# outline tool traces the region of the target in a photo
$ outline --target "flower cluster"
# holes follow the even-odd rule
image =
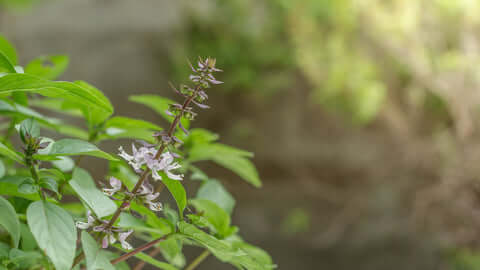
[[[189,78],[194,83],[194,87],[182,84],[179,89],[175,88],[172,84],[172,87],[176,93],[186,98],[194,104],[203,109],[207,109],[210,107],[202,102],[208,99],[207,93],[206,95],[205,89],[210,88],[212,84],[221,84],[223,82],[216,79],[213,75],[214,72],[219,72],[223,71],[215,67],[216,60],[212,58],[208,58],[204,59],[200,58],[197,63],[197,67],[194,67],[191,63],[190,66],[194,74],[191,74]],[[192,107],[187,106],[188,104],[183,105],[176,103],[178,104],[171,104],[167,110],[166,113],[171,116],[176,116],[180,115],[190,120],[193,120],[197,114],[194,112]],[[188,132],[183,126],[181,122],[178,122],[179,128],[183,130],[186,135]],[[169,140],[170,138],[161,137],[165,143],[165,139]]]
[[[179,180],[183,179],[183,174],[175,174],[170,171],[177,169],[181,167],[177,162],[174,162],[174,157],[172,153],[167,151],[167,152],[161,154],[159,159],[155,158],[157,154],[157,149],[153,145],[145,144],[137,149],[133,143],[132,145],[132,155],[130,155],[124,151],[123,147],[119,148],[120,153],[119,155],[129,163],[136,172],[141,172],[141,169],[144,165],[152,171],[152,175],[153,179],[157,180],[161,180],[162,178],[159,173],[159,171],[163,171],[170,179]]]
[[[214,76],[213,77],[213,72],[220,72],[223,71],[215,67],[216,60],[212,58],[201,59],[201,57],[197,63],[198,67],[196,68],[190,64],[191,69],[195,74],[190,75],[190,80],[199,85],[203,88],[209,88],[210,84],[221,84],[224,82],[216,80]]]
[[[115,200],[123,200],[122,204],[110,222],[103,221],[96,218],[89,212],[87,218],[87,222],[77,222],[77,227],[84,229],[93,228],[93,231],[104,233],[102,245],[104,249],[118,240],[126,250],[132,247],[126,242],[126,238],[133,232],[131,230],[127,231],[122,231],[119,227],[112,226],[119,215],[120,211],[127,209],[132,201],[146,205],[153,211],[162,211],[162,204],[155,201],[160,195],[148,181],[147,176],[151,171],[151,175],[154,180],[162,180],[162,172],[169,178],[175,180],[183,180],[183,175],[172,172],[182,166],[174,160],[179,157],[172,148],[175,148],[175,144],[183,144],[174,134],[177,125],[181,129],[188,135],[188,131],[183,127],[181,117],[191,120],[195,119],[196,114],[190,104],[194,104],[200,108],[205,109],[210,107],[203,103],[209,98],[205,91],[213,85],[222,83],[213,76],[213,73],[221,71],[215,67],[216,60],[211,58],[202,59],[200,58],[195,68],[190,64],[193,73],[189,78],[193,83],[193,87],[186,85],[181,85],[180,90],[173,88],[176,92],[185,98],[183,105],[179,104],[171,104],[166,112],[169,115],[175,117],[171,127],[167,131],[157,132],[152,135],[158,139],[158,144],[155,145],[140,141],[140,147],[133,143],[131,154],[127,153],[122,147],[119,147],[119,155],[138,173],[143,175],[132,191],[122,185],[121,181],[113,177],[110,178],[110,187],[102,189],[106,195]]]
[[[135,199],[137,201],[146,205],[153,211],[162,211],[162,206],[161,202],[154,202],[160,194],[158,192],[154,193],[153,187],[146,180],[142,185],[140,191],[135,194],[132,193],[126,188],[124,195],[128,196]],[[115,200],[119,200],[114,197],[117,192],[121,191],[123,187],[121,181],[114,177],[110,177],[110,182],[111,188],[104,188],[103,190],[104,194]]]
[[[98,219],[93,215],[91,211],[87,211],[87,222],[83,222],[79,221],[76,222],[76,228],[87,230],[86,229],[92,228],[93,231],[98,232],[102,232],[106,234],[102,240],[102,248],[108,248],[109,244],[113,244],[118,240],[123,248],[129,250],[133,248],[126,240],[133,231],[134,230],[123,231],[122,229],[113,226],[109,228],[107,228],[108,221]]]

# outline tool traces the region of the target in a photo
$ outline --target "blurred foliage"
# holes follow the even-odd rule
[[[389,1],[373,0],[360,1],[352,0],[275,0],[271,1],[233,0],[229,1],[212,0],[184,1],[185,22],[178,41],[173,47],[170,59],[177,77],[185,76],[186,69],[177,65],[182,60],[200,54],[214,56],[222,60],[221,66],[228,70],[226,90],[235,91],[247,91],[271,95],[281,89],[291,89],[306,82],[311,90],[311,100],[334,112],[342,114],[355,123],[367,123],[376,117],[392,91],[398,91],[406,103],[415,105],[428,113],[428,103],[433,95],[445,101],[446,110],[455,118],[466,114],[460,112],[455,101],[451,102],[454,90],[444,90],[436,76],[461,72],[475,83],[479,83],[478,71],[473,68],[478,59],[476,37],[472,36],[480,20],[480,5],[478,1],[417,0],[393,0]]]
[[[480,268],[480,257],[478,253],[468,250],[464,249],[466,250],[460,250],[456,252],[452,255],[452,268],[455,270],[479,270]]]
[[[286,89],[291,87],[293,81],[291,75],[294,66],[289,44],[280,44],[287,39],[287,33],[285,28],[286,20],[284,12],[280,6],[265,1],[243,0],[226,1],[217,0],[213,1],[183,1],[186,14],[185,29],[178,33],[182,36],[177,40],[170,55],[170,59],[175,71],[175,77],[181,78],[190,72],[183,66],[179,65],[185,58],[192,59],[201,52],[205,55],[217,56],[219,66],[229,72],[222,75],[222,79],[228,82],[223,89],[228,91],[249,90],[268,95],[279,89]]]
[[[290,210],[283,222],[282,227],[283,232],[287,235],[291,236],[299,233],[303,233],[309,231],[311,221],[310,220],[311,215],[308,211],[302,208],[295,208]]]
[[[0,7],[4,6],[4,7],[8,9],[19,10],[31,7],[31,6],[33,3],[39,1],[37,0],[0,0]]]

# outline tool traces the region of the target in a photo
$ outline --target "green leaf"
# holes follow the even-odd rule
[[[75,164],[74,160],[69,157],[65,156],[60,156],[59,155],[58,160],[54,160],[50,162],[57,168],[63,172],[69,172],[73,170],[75,166]]]
[[[177,267],[182,268],[185,266],[186,262],[185,256],[183,255],[182,250],[182,244],[180,240],[174,237],[170,237],[159,243],[157,245],[160,249],[163,256],[170,264],[172,264]]]
[[[79,107],[74,104],[70,104],[62,99],[52,98],[38,98],[40,99],[35,99],[30,101],[30,104],[33,106],[53,111],[57,113],[65,114],[70,116],[77,117],[82,117],[83,115],[82,111]],[[73,105],[71,106],[68,105]]]
[[[16,92],[24,92],[37,93],[48,97],[57,98],[62,98],[68,101],[82,106],[85,111],[89,109],[102,111],[104,114],[109,115],[113,113],[113,108],[108,100],[100,91],[85,87],[82,83],[75,83],[59,81],[50,81],[27,74],[8,74],[0,78],[0,94],[8,94]]]
[[[67,212],[58,206],[48,202],[38,201],[29,205],[27,212],[27,221],[31,231],[35,238],[40,248],[45,252],[52,262],[57,270],[69,270],[72,265],[75,254],[77,235],[73,219]]]
[[[234,241],[230,240],[229,240],[232,244],[234,248],[237,248],[242,250],[245,251],[248,255],[261,264],[269,267],[274,268],[274,266],[272,260],[270,256],[267,252],[260,248],[254,246],[242,241],[238,236]]]
[[[96,242],[86,231],[82,231],[81,236],[82,246],[84,250],[86,259],[87,270],[115,270],[115,267],[111,264],[104,251],[99,248]]]
[[[123,228],[129,228],[133,229],[137,232],[149,232],[158,235],[163,235],[164,233],[164,229],[156,228],[154,228],[147,224],[143,221],[140,219],[135,217],[130,214],[126,213],[121,213],[120,215],[120,219],[117,225],[116,226]]]
[[[106,121],[105,126],[106,128],[112,127],[129,130],[130,129],[140,129],[157,130],[161,130],[163,129],[159,126],[150,122],[142,120],[119,116],[115,116]]]
[[[7,200],[0,196],[0,225],[11,235],[12,245],[13,247],[17,248],[19,243],[20,237],[20,223],[14,208]]]
[[[0,161],[0,178],[3,178],[5,176],[6,170],[4,162],[1,160]]]
[[[16,248],[12,248],[9,253],[9,261],[13,264],[17,265],[19,269],[27,269],[34,265],[35,264],[37,260],[42,258],[42,256],[39,252],[35,251],[31,251],[27,252],[20,250]]]
[[[40,128],[34,119],[30,118],[23,120],[20,124],[20,131],[19,129],[20,136],[23,142],[26,143],[27,134],[32,137],[37,139],[40,135]]]
[[[25,177],[23,181],[18,187],[18,192],[25,194],[32,194],[38,192],[38,185],[36,184],[34,179],[30,177]]]
[[[22,250],[29,251],[35,250],[37,247],[37,245],[35,239],[33,235],[30,231],[29,227],[25,224],[21,223],[20,225],[21,233],[21,244]]]
[[[167,263],[159,261],[144,253],[140,252],[134,255],[134,256],[139,259],[148,263],[160,269],[167,270],[179,270],[179,269]],[[124,250],[118,246],[120,245],[114,245],[114,247],[120,250]]]
[[[39,186],[52,191],[56,193],[58,195],[60,195],[58,191],[58,185],[56,181],[52,178],[48,177],[42,177],[39,182]]]
[[[113,108],[110,102],[103,93],[92,85],[86,82],[82,81],[75,81],[74,84],[86,90],[93,96],[98,100],[100,100],[109,106],[108,107],[112,110],[106,111],[101,108],[91,108],[85,107],[81,109],[89,125],[89,128],[92,129],[96,126],[102,124],[107,118],[111,116],[113,112]]]
[[[145,222],[149,227],[153,228],[156,234],[151,234],[156,237],[160,237],[166,234],[173,232],[175,228],[174,228],[173,224],[170,224],[165,218],[161,218],[159,217],[153,212],[148,208],[142,205],[140,205],[134,202],[132,202],[130,208],[131,206],[131,209],[145,216],[146,222]],[[161,233],[157,233],[156,231],[158,231]],[[149,231],[152,232],[154,231]]]
[[[219,136],[216,134],[209,131],[205,129],[197,128],[191,130],[189,135],[188,136],[183,133],[182,132],[181,138],[184,142],[184,146],[189,149],[196,145],[207,144],[211,143],[217,140],[218,140]]]
[[[153,131],[157,131],[162,130],[162,128],[152,123],[146,121],[124,117],[118,117],[113,117],[107,120],[105,124],[105,134],[102,134],[99,138],[100,140],[111,139],[127,138],[144,140],[151,143],[155,142],[155,138],[153,136]]]
[[[196,198],[209,200],[215,203],[219,206],[229,214],[231,214],[235,205],[235,200],[233,197],[224,187],[219,181],[212,179],[211,180],[205,181],[202,185],[197,192]]]
[[[14,47],[4,36],[0,34],[0,52],[2,52],[8,59],[11,63],[12,65],[16,65],[17,63],[17,56],[16,51]]]
[[[9,148],[5,145],[1,143],[0,144],[0,154],[5,156],[21,164],[24,164],[24,159],[23,154],[16,152],[16,151]]]
[[[162,181],[175,199],[177,205],[180,218],[181,219],[183,219],[183,212],[187,204],[187,199],[186,192],[183,186],[180,181],[176,180],[173,180],[169,178],[164,174],[162,176]]]
[[[219,234],[223,238],[229,236],[235,230],[230,229],[230,217],[226,211],[225,211],[212,201],[205,199],[194,199],[189,201],[190,204],[194,206],[198,213],[200,211],[200,215],[206,219],[209,223],[213,225],[214,232]]]
[[[167,263],[159,261],[144,253],[140,252],[135,255],[137,258],[161,269],[168,270],[177,270],[179,269]]]
[[[183,221],[178,224],[180,233],[184,236],[198,244],[206,248],[221,261],[226,262],[243,267],[249,270],[262,270],[273,269],[274,265],[266,265],[252,257],[246,252],[226,240],[220,240],[210,235],[190,224]]]
[[[88,142],[76,139],[62,139],[52,144],[51,149],[47,156],[62,156],[83,155],[87,155],[102,158],[109,160],[115,161],[119,160],[109,154],[104,152],[99,149],[94,145]]]
[[[178,102],[156,95],[135,95],[129,97],[129,100],[138,103],[142,104],[150,108],[159,114],[169,122],[173,122],[174,117],[168,115],[164,112],[169,108],[169,104],[170,105]],[[189,126],[189,120],[183,117],[181,120],[182,125],[186,128],[190,127]]]
[[[10,61],[6,55],[2,52],[0,50],[0,71],[4,71],[10,73],[16,73],[15,67],[14,66]]]
[[[87,132],[75,126],[70,125],[63,123],[58,123],[60,124],[52,125],[46,125],[45,127],[49,129],[53,130],[61,134],[83,140],[88,140],[89,136]]]
[[[59,77],[65,71],[69,64],[69,60],[68,56],[62,55],[55,55],[53,56],[42,56],[35,59],[30,62],[25,68],[25,73],[33,75],[49,80],[53,80]]]
[[[69,182],[70,185],[83,201],[94,211],[96,215],[100,218],[113,214],[117,209],[116,204],[105,195],[101,191],[97,189],[93,180],[89,173],[85,170],[80,168],[75,168],[73,172],[72,178]]]
[[[31,109],[20,104],[9,102],[0,99],[0,112],[3,114],[18,116],[24,118],[33,118],[48,127],[52,128],[61,126],[62,122],[58,119],[47,117]]]
[[[18,176],[14,175],[16,176],[7,176],[0,179],[0,195],[6,195],[10,196],[21,197],[30,200],[35,201],[40,199],[38,193],[30,194],[21,193],[19,190],[20,185],[24,182],[27,177],[23,176]]]
[[[253,154],[249,152],[241,150],[218,143],[212,144],[203,144],[194,146],[190,151],[189,160],[192,162],[206,160],[211,160],[224,167],[234,172],[248,182],[257,187],[261,187],[261,182],[259,178],[258,173],[254,165],[248,158],[253,156]]]
[[[4,258],[8,258],[9,256],[10,246],[3,242],[0,242],[0,259]],[[1,263],[1,259],[0,261]]]

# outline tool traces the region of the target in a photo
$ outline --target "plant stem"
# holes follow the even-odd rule
[[[185,100],[184,104],[183,104],[181,112],[177,115],[174,120],[170,126],[167,134],[170,138],[172,136],[175,130],[177,125],[181,118],[183,114],[183,110],[188,106],[196,95],[198,87],[195,92],[189,98]],[[114,223],[119,217],[122,210],[127,207],[133,197],[127,197],[113,215],[109,223],[105,227],[105,231],[112,227]],[[140,188],[150,172],[152,172],[147,168],[142,174],[140,178],[137,182],[135,186],[132,190],[131,193],[135,194]],[[158,150],[154,159],[159,159],[166,147],[166,145],[163,140]]]
[[[190,263],[185,270],[193,270],[201,263],[211,254],[209,250],[204,250],[201,254]]]
[[[186,99],[182,106],[182,110],[174,119],[168,130],[167,134],[170,138],[172,136],[183,114],[183,110],[187,108],[194,98],[195,98],[197,93],[200,89],[200,87],[196,87],[194,93]],[[111,228],[115,222],[119,217],[123,209],[128,206],[133,197],[127,197],[118,208],[108,223],[103,230],[107,230]],[[140,188],[147,177],[151,171],[147,168],[142,174],[133,189],[132,189],[131,193],[135,194]],[[154,158],[156,159],[160,158],[161,155],[167,146],[163,140]],[[84,258],[84,254],[82,251],[75,259],[72,268],[80,262]],[[97,241],[101,241],[101,237],[97,237]],[[124,254],[126,255],[130,253]]]
[[[28,167],[29,167],[32,178],[34,179],[36,184],[39,185],[39,181],[40,182],[37,171],[36,170],[35,165],[34,165],[32,156],[28,155],[27,155],[25,159],[25,162]],[[42,193],[42,188],[39,186],[39,194],[42,200],[45,201],[45,196],[43,192]]]
[[[162,237],[145,244],[143,246],[139,247],[128,253],[126,253],[119,257],[111,261],[111,264],[115,265],[116,264],[126,260],[131,257],[145,250],[150,248],[159,242],[163,241],[167,238],[173,234],[174,233],[170,233],[170,234],[165,235]]]
[[[146,262],[144,261],[139,261],[135,266],[133,269],[134,270],[142,270],[143,268],[146,264]],[[155,249],[147,254],[151,257],[153,257],[160,253],[162,251],[158,248],[155,248]]]

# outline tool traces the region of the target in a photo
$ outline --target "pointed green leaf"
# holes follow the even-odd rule
[[[31,118],[30,118],[23,120],[20,124],[20,131],[19,129],[20,136],[23,142],[26,143],[26,141],[27,135],[36,138],[40,136],[40,128],[36,121]]]
[[[99,138],[100,140],[111,139],[127,138],[144,140],[151,143],[155,142],[155,138],[152,136],[154,131],[158,131],[163,129],[159,126],[149,122],[137,119],[130,118],[117,116],[118,117],[113,117],[107,120],[105,124],[105,134],[102,134]]]
[[[25,118],[33,118],[41,123],[46,125],[50,127],[57,126],[62,124],[60,120],[58,119],[47,117],[31,109],[20,104],[4,101],[6,100],[0,100],[0,112],[3,114],[19,116]]]
[[[0,34],[0,52],[2,52],[8,59],[11,63],[13,65],[17,65],[17,56],[16,51],[14,47],[4,36]]]
[[[33,75],[49,80],[53,80],[59,77],[65,71],[69,64],[69,60],[68,56],[62,55],[55,55],[53,56],[42,56],[35,59],[30,62],[25,68],[25,73]]]
[[[221,236],[222,238],[226,237],[234,231],[230,229],[230,217],[226,211],[225,211],[212,201],[205,199],[194,199],[189,201],[190,204],[194,206],[197,211],[203,217],[211,224],[213,225],[214,232]]]
[[[0,50],[0,71],[10,73],[16,73],[15,67],[14,66],[10,61],[6,55],[2,52]]]
[[[148,255],[142,252],[140,252],[134,255],[134,256],[139,259],[148,263],[160,269],[167,270],[179,270],[179,269],[167,263],[159,261]],[[124,250],[118,245],[114,245],[114,247],[120,250]]]
[[[253,156],[252,153],[221,144],[217,143],[212,144],[202,144],[194,146],[189,153],[189,160],[193,162],[204,160],[211,160],[220,165],[234,172],[248,182],[257,187],[261,187],[261,182],[259,178],[258,173],[254,165],[248,158]]]
[[[13,206],[7,200],[0,196],[0,225],[10,234],[12,241],[12,246],[16,248],[18,246],[20,238],[20,224],[17,215]]]
[[[105,195],[96,187],[94,182],[92,178],[86,170],[76,167],[73,172],[72,178],[69,182],[70,185],[83,201],[94,211],[96,215],[100,218],[113,214],[117,209],[116,204]]]
[[[20,224],[21,232],[21,244],[22,250],[29,251],[35,250],[38,247],[36,243],[35,239],[28,226],[28,225],[22,223]]]
[[[105,251],[99,248],[97,243],[86,231],[82,231],[81,236],[82,246],[84,250],[86,259],[87,270],[115,270],[115,268],[110,262],[106,255]]]
[[[109,115],[113,112],[113,107],[105,96],[98,90],[87,87],[82,83],[78,82],[74,83],[61,81],[50,81],[34,76],[26,74],[8,74],[0,78],[0,94],[10,94],[16,92],[24,92],[37,93],[48,97],[57,98],[62,98],[68,101],[82,106],[85,111],[89,109],[102,111],[104,114]]]
[[[63,156],[82,155],[86,155],[93,156],[110,160],[116,161],[119,160],[109,154],[100,150],[94,145],[88,142],[76,139],[61,139],[61,140],[54,142],[48,155],[49,156]]]
[[[183,219],[183,212],[187,204],[187,201],[186,192],[181,182],[177,180],[173,180],[167,177],[165,176],[167,175],[162,175],[162,181],[175,199],[177,205],[180,218]]]
[[[6,195],[24,198],[28,200],[35,201],[40,199],[38,193],[28,194],[22,193],[19,191],[21,184],[29,177],[15,175],[13,176],[6,176],[0,179],[0,195]]]
[[[189,239],[206,248],[221,261],[226,262],[243,267],[249,270],[264,270],[273,269],[274,265],[266,265],[252,257],[245,251],[237,247],[226,240],[220,240],[212,236],[197,228],[193,225],[183,221],[178,223],[178,226],[180,233]]]
[[[87,91],[96,99],[102,101],[107,106],[111,109],[107,111],[101,108],[91,108],[85,107],[81,108],[84,115],[86,119],[89,124],[90,129],[94,128],[94,127],[103,123],[113,112],[113,107],[108,99],[100,90],[96,88],[92,85],[86,82],[82,81],[75,81],[73,84]]]
[[[205,199],[209,200],[215,203],[222,208],[228,213],[231,214],[235,205],[235,200],[232,195],[228,192],[220,182],[214,179],[210,179],[212,180],[205,181],[202,185],[197,192],[196,198]]]
[[[0,144],[0,154],[5,156],[19,163],[24,164],[24,159],[23,154],[21,154],[9,148],[5,145],[1,143]]]
[[[30,229],[39,246],[47,255],[55,266],[57,270],[69,270],[72,266],[75,254],[77,236],[76,229],[73,219],[65,210],[54,204],[42,201],[38,201],[29,205],[27,212],[27,221]]]

